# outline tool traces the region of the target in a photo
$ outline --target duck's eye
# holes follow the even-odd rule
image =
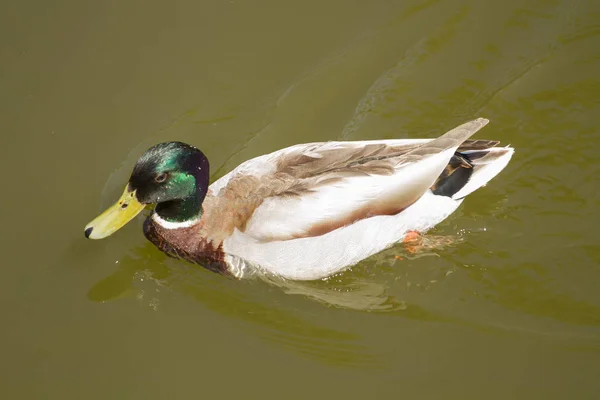
[[[156,175],[154,179],[156,183],[161,183],[165,182],[168,176],[168,174],[166,173],[162,173],[157,175]]]

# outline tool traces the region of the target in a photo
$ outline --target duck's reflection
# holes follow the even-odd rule
[[[217,313],[249,323],[249,330],[270,342],[326,363],[365,367],[382,367],[382,360],[362,344],[360,335],[332,328],[310,316],[315,314],[305,310],[311,306],[304,307],[288,304],[285,298],[292,299],[284,292],[300,294],[332,305],[355,309],[390,309],[389,301],[384,294],[384,289],[372,283],[366,284],[363,289],[355,285],[356,293],[329,291],[323,281],[323,287],[309,283],[304,284],[258,279],[247,281],[237,281],[207,271],[200,267],[165,257],[148,244],[131,251],[121,258],[115,271],[95,284],[88,292],[88,298],[95,302],[104,302],[127,298],[135,298],[155,309],[160,308],[160,301],[171,293],[177,293],[193,299]]]

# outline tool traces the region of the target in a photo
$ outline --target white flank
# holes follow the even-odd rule
[[[261,242],[236,229],[231,237],[224,241],[223,250],[231,256],[227,261],[235,266],[236,274],[243,274],[253,267],[291,280],[314,280],[324,278],[353,265],[370,256],[379,252],[403,239],[406,232],[413,230],[425,232],[449,216],[461,204],[462,200],[454,200],[448,197],[434,195],[428,190],[417,202],[399,214],[392,216],[377,216],[361,220],[355,223],[320,236],[272,242]]]
[[[447,164],[455,149],[449,149],[443,152],[429,156],[417,162],[398,167],[392,175],[378,175],[344,178],[341,182],[312,189],[310,193],[295,197],[268,197],[256,210],[246,225],[245,233],[259,240],[286,239],[302,236],[312,227],[320,223],[341,219],[362,207],[375,207],[382,204],[409,204],[420,197],[435,181]]]

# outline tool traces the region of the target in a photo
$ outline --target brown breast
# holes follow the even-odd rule
[[[201,235],[202,225],[195,225],[187,228],[171,229],[166,229],[157,224],[150,216],[144,221],[144,233],[147,239],[163,252],[172,257],[185,260],[200,265],[209,270],[225,275],[231,275],[227,265],[224,260],[224,254],[222,248],[222,243],[211,243]]]

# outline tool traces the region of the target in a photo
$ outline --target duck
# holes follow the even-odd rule
[[[85,236],[90,239],[106,238],[125,225],[148,206],[155,206],[142,224],[145,237],[165,254],[206,268],[214,272],[240,279],[262,273],[288,280],[306,281],[324,279],[341,272],[400,242],[411,233],[423,234],[450,216],[471,193],[484,186],[507,166],[514,152],[513,146],[500,147],[497,140],[475,140],[469,138],[490,122],[485,118],[478,118],[462,124],[436,138],[314,142],[294,145],[247,160],[211,184],[209,162],[203,152],[192,145],[175,141],[159,143],[146,150],[136,162],[124,191],[119,200],[84,227]]]

